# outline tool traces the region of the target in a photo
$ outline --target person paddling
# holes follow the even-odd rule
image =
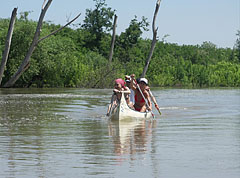
[[[112,110],[112,109],[116,108],[116,107],[119,103],[121,99],[122,94],[123,92],[127,103],[129,103],[129,94],[131,93],[128,87],[125,86],[125,81],[123,79],[119,78],[120,79],[116,79],[115,81],[111,103],[108,108],[107,112],[107,116],[109,116]]]
[[[131,88],[135,93],[135,102],[134,106],[135,110],[142,112],[143,112],[147,111],[145,110],[152,111],[152,105],[149,93],[146,89],[147,89],[148,84],[148,80],[145,78],[140,78],[139,81],[139,87],[137,87],[138,84],[136,83],[135,78],[135,74],[132,74],[131,77],[132,77],[131,84]],[[147,104],[145,101],[146,98]],[[145,100],[144,98],[145,96]]]

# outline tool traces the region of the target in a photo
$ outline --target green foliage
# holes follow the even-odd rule
[[[111,22],[114,11],[106,7],[105,0],[95,0],[96,5],[94,10],[87,10],[84,26],[77,29],[65,28],[53,36],[42,41],[35,50],[31,58],[29,70],[25,71],[15,85],[19,87],[75,87],[98,88],[108,88],[113,86],[114,79],[135,73],[138,78],[141,74],[151,46],[151,40],[141,38],[143,30],[147,30],[148,23],[143,16],[142,21],[137,21],[136,17],[131,21],[128,28],[122,34],[116,36],[116,41],[112,65],[108,64],[108,58],[111,40],[111,36],[108,32],[111,28]],[[205,42],[201,45],[182,45],[172,44],[161,41],[157,43],[146,76],[149,80],[151,86],[159,86],[206,87],[240,87],[240,42],[239,38],[240,34],[238,30],[238,38],[234,49],[226,48],[217,48],[212,42]],[[9,57],[3,79],[2,84],[8,81],[17,70],[24,58],[32,41],[33,36],[36,28],[37,22],[28,20],[28,16],[29,12],[22,13],[20,18],[16,20]],[[3,51],[10,19],[0,19],[0,50]],[[60,25],[56,25],[44,22],[40,37],[43,37],[60,28]]]
[[[120,34],[118,41],[118,45],[126,50],[130,48],[137,43],[141,36],[143,32],[142,29],[145,30],[147,30],[147,26],[150,24],[146,21],[146,18],[142,17],[142,21],[138,22],[137,19],[136,15],[135,18],[132,20],[131,21],[129,27],[125,30],[126,31]]]
[[[3,83],[10,79],[11,76],[15,73],[19,66],[22,62],[24,58],[31,43],[36,26],[36,22],[29,21],[23,20],[16,20],[16,22],[13,35],[12,37],[12,41],[10,50],[9,55],[9,59],[6,67],[7,69],[4,74],[5,76],[3,79]],[[19,80],[17,84],[26,82],[28,78],[32,78],[31,77],[38,69],[37,65],[35,65],[36,60],[35,62],[34,58],[31,62],[31,66],[23,75]],[[6,34],[7,32],[8,26],[6,26]],[[7,36],[5,36],[0,37],[3,38]],[[5,38],[4,41],[5,43]]]
[[[23,11],[25,12],[20,12],[20,20],[27,21],[28,21],[28,17],[31,12],[32,11]]]
[[[238,54],[236,54],[238,58],[238,59],[240,63],[240,31],[239,29],[236,35],[237,35],[236,45],[235,43],[236,50],[237,52],[236,53]]]
[[[211,86],[218,87],[228,87],[226,86],[239,87],[240,85],[239,80],[239,76],[240,64],[234,60],[232,60],[232,55],[234,52],[234,50],[226,49],[218,49],[213,45],[209,45],[209,43],[205,43],[200,46],[178,46],[174,44],[164,44],[160,42],[156,46],[155,53],[155,57],[152,59],[147,76],[152,82],[151,84],[154,86],[175,86],[198,87],[207,87]]]
[[[116,38],[116,48],[119,53],[121,57],[121,58],[118,59],[123,62],[128,62],[134,59],[134,56],[131,55],[134,50],[134,54],[135,54],[136,50],[140,50],[135,48],[137,45],[144,30],[146,31],[149,24],[147,21],[148,20],[144,17],[142,17],[142,19],[139,23],[136,16],[134,16],[136,17],[132,20],[131,21],[129,27],[124,31],[126,32],[121,33],[119,37]]]
[[[107,5],[105,2],[105,0],[93,0],[96,2],[94,10],[88,9],[86,11],[86,15],[84,20],[84,24],[81,26],[88,32],[87,34],[87,38],[85,38],[86,45],[88,48],[97,47],[98,50],[100,47],[100,42],[103,38],[104,36],[104,32],[108,31],[112,29],[112,22],[114,14],[114,11],[109,7],[107,7]]]

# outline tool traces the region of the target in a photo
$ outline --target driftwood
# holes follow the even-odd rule
[[[156,6],[153,19],[152,25],[153,37],[150,50],[148,57],[146,61],[146,63],[143,71],[141,77],[145,77],[146,73],[148,69],[148,67],[150,63],[151,58],[153,54],[154,49],[157,41],[157,33],[158,27],[156,30],[155,23],[157,15],[160,5],[161,0],[157,0]]]
[[[12,12],[12,14],[8,30],[8,33],[6,38],[5,47],[3,54],[1,63],[0,68],[0,86],[1,84],[4,71],[7,61],[9,53],[11,42],[15,22],[17,13],[17,8],[14,8]]]
[[[112,37],[111,43],[111,47],[109,55],[109,64],[113,63],[112,62],[113,53],[115,41],[116,28],[117,18],[119,16],[115,15],[114,18],[113,32]]]
[[[52,1],[53,0],[48,0],[46,4],[46,0],[44,0],[41,13],[39,18],[35,34],[33,40],[29,49],[22,63],[17,71],[3,87],[10,88],[8,87],[12,87],[22,74],[29,68],[30,64],[30,59],[33,52],[39,43],[43,40],[53,35],[64,28],[65,27],[70,24],[77,19],[80,15],[80,14],[77,16],[72,20],[62,27],[48,35],[44,37],[39,40],[41,30],[44,17]]]

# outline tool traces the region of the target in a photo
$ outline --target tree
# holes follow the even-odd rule
[[[112,36],[111,45],[109,56],[109,64],[113,63],[112,62],[113,53],[115,41],[116,34],[115,36],[116,32],[116,27],[117,19],[117,15],[115,15],[114,18],[113,32]]]
[[[117,45],[116,46],[119,58],[120,58],[120,61],[125,62],[129,62],[131,59],[131,52],[134,51],[133,47],[137,46],[137,45],[139,42],[139,40],[143,32],[143,30],[147,31],[148,30],[147,28],[149,25],[146,18],[144,17],[143,16],[141,21],[138,21],[136,15],[131,21],[128,28],[127,28],[124,33],[123,31],[117,39],[116,42]]]
[[[22,74],[29,68],[30,64],[30,60],[33,52],[39,43],[43,40],[53,35],[71,23],[75,20],[80,16],[80,14],[71,21],[64,26],[55,31],[48,35],[40,39],[39,40],[44,17],[52,1],[53,0],[48,0],[46,4],[46,0],[44,0],[41,13],[39,19],[37,26],[32,42],[24,59],[19,67],[17,71],[4,86],[5,87],[12,87]]]
[[[119,45],[126,50],[133,47],[133,45],[137,44],[138,41],[143,32],[143,30],[147,31],[148,30],[147,28],[149,25],[146,18],[143,16],[141,21],[138,22],[137,17],[136,15],[134,18],[135,19],[132,19],[129,26],[125,31],[126,32],[121,33],[121,34],[118,41]]]
[[[112,29],[112,22],[114,14],[115,11],[108,7],[104,0],[92,0],[96,2],[94,10],[88,9],[86,11],[86,15],[84,21],[84,25],[83,23],[82,28],[89,32],[89,35],[86,36],[86,43],[87,47],[91,48],[95,48],[95,46],[98,50],[100,47],[100,42],[102,39],[104,35],[104,32],[109,31]]]
[[[237,54],[237,55],[240,63],[240,31],[239,29],[236,35],[238,36],[238,37],[236,41],[235,48],[236,46]]]
[[[157,14],[159,9],[161,0],[157,0],[156,6],[153,19],[152,25],[153,37],[151,46],[149,54],[147,59],[146,62],[145,66],[142,73],[141,77],[145,77],[148,67],[149,66],[152,55],[157,41],[157,32],[158,28],[156,29],[155,23]]]

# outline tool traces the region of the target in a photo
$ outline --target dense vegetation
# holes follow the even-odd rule
[[[87,9],[85,19],[82,25],[72,28],[65,28],[55,35],[41,42],[32,55],[30,67],[21,77],[16,84],[17,87],[92,87],[97,88],[112,87],[113,80],[118,77],[124,77],[124,75],[134,73],[138,76],[141,75],[151,44],[151,40],[140,37],[145,29],[146,31],[149,24],[144,17],[139,21],[136,16],[130,23],[128,28],[119,35],[116,36],[116,40],[113,59],[111,66],[108,61],[111,39],[111,29],[114,12],[111,8],[107,8],[104,0],[101,1],[97,1],[95,10]],[[183,45],[173,44],[162,41],[158,41],[146,76],[150,81],[150,86],[173,86],[196,87],[240,87],[240,32],[238,30],[236,44],[233,49],[227,48],[218,48],[210,42],[205,42],[200,45]],[[2,84],[8,81],[11,76],[15,73],[20,63],[22,62],[31,42],[36,28],[37,22],[28,19],[28,13],[23,13],[16,20],[9,57]],[[9,19],[0,19],[0,51],[4,51],[4,45],[9,23]],[[44,36],[59,28],[60,26],[45,21],[42,29],[41,36]],[[0,58],[2,58],[2,52]]]

